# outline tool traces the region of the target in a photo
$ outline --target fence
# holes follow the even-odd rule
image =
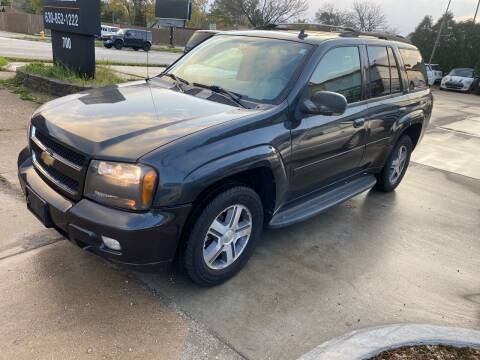
[[[29,14],[19,13],[0,13],[0,30],[19,33],[28,34],[37,34],[44,29],[43,22],[43,17],[40,15]]]
[[[0,30],[33,35],[33,34],[37,34],[44,29],[43,18],[41,15],[37,15],[20,13],[0,13]],[[153,29],[146,29],[152,32],[153,44],[169,44],[170,34],[168,29],[159,29],[155,28]],[[185,46],[188,40],[195,30],[196,29],[186,29],[178,28],[175,32],[175,44],[178,46]],[[135,26],[119,25],[114,26],[142,29],[145,30],[145,28]]]

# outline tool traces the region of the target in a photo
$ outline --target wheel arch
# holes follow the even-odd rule
[[[192,199],[192,208],[183,229],[177,250],[177,257],[181,255],[186,241],[195,222],[204,206],[216,196],[229,188],[236,186],[246,186],[252,188],[260,196],[264,209],[264,222],[268,223],[278,205],[282,200],[288,185],[287,172],[280,154],[276,149],[269,145],[265,145],[249,149],[217,159],[198,168],[188,175],[185,180],[187,185],[185,190]]]
[[[398,141],[403,135],[407,135],[411,138],[413,145],[414,150],[418,144],[421,140],[425,131],[426,117],[425,113],[421,110],[410,113],[410,114],[405,117],[399,120],[396,126],[396,136],[394,136],[391,146],[393,148]]]

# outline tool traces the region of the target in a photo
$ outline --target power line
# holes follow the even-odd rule
[[[477,5],[475,15],[473,20],[473,24],[475,24],[478,13],[480,6],[480,0],[479,1]]]
[[[429,64],[431,64],[433,60],[434,56],[439,45],[441,39],[441,35],[444,27],[447,20],[448,11],[449,11],[451,3],[452,0],[449,0],[447,8],[442,20],[438,34],[430,59]]]

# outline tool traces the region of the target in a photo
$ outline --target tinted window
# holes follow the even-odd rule
[[[392,48],[388,48],[389,60],[390,65],[391,83],[391,92],[393,93],[397,93],[402,91],[401,79],[400,75],[400,71],[398,63],[394,54]]]
[[[390,94],[390,68],[388,55],[386,47],[376,47],[368,46],[368,54],[370,66],[370,93],[371,97],[376,97],[388,95]]]
[[[407,73],[409,83],[409,87],[410,91],[418,90],[422,90],[426,88],[428,83],[427,80],[426,68],[422,58],[418,50],[399,49],[405,65],[405,70]]]
[[[349,104],[353,103],[361,100],[362,78],[359,51],[357,47],[340,47],[331,50],[322,58],[310,80],[309,87],[312,94],[318,91],[330,91],[339,93],[345,96]]]

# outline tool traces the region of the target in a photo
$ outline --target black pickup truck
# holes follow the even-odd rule
[[[55,228],[74,243],[116,263],[146,268],[168,264],[176,260],[195,283],[209,286],[222,283],[241,269],[251,256],[264,227],[281,228],[310,218],[335,205],[372,188],[387,192],[393,191],[405,175],[411,155],[429,124],[433,102],[423,61],[417,49],[401,38],[339,30],[332,32],[296,30],[253,31],[219,33],[187,53],[160,75],[151,79],[93,90],[57,99],[42,106],[33,114],[28,134],[29,144],[18,157],[19,178],[29,208],[45,226]]]

